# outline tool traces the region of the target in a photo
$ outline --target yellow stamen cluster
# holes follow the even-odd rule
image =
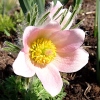
[[[30,51],[30,57],[32,61],[36,64],[43,65],[45,65],[49,63],[55,58],[56,54],[56,48],[52,41],[44,38],[40,38],[38,39],[31,44],[31,47],[29,53]]]

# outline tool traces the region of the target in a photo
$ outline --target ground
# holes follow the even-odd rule
[[[70,82],[70,85],[66,86],[65,90],[67,94],[64,100],[100,100],[100,87],[97,83],[96,74],[96,56],[97,44],[97,40],[95,36],[94,38],[94,22],[95,16],[96,0],[82,0],[84,1],[82,5],[82,11],[75,19],[75,23],[79,22],[80,20],[84,19],[83,23],[80,26],[80,28],[84,30],[86,33],[86,37],[83,45],[84,49],[86,49],[89,53],[89,61],[87,65],[79,71],[75,73],[67,74],[67,78],[66,75],[66,74],[61,75]],[[15,58],[9,53],[2,51],[1,49],[5,40],[9,40],[9,41],[13,42],[13,38],[14,36],[9,37],[9,38],[4,35],[3,34],[0,38],[0,80],[4,79],[9,76],[13,74],[14,74],[12,70],[12,64]],[[70,1],[67,5],[67,6],[71,4],[72,3],[71,0]]]

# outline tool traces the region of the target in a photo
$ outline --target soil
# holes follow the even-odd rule
[[[96,56],[97,44],[97,40],[95,36],[94,38],[94,24],[95,14],[96,4],[96,0],[84,0],[83,4],[82,5],[82,10],[80,14],[76,17],[76,23],[84,19],[83,23],[80,26],[80,28],[84,30],[86,33],[86,37],[83,45],[86,50],[88,51],[89,55],[89,61],[87,65],[79,71],[74,73],[68,74],[67,73],[67,78],[65,74],[62,76],[69,81],[70,85],[67,85],[65,89],[65,90],[67,94],[64,100],[100,100],[100,87],[97,83],[96,74]],[[0,80],[2,80],[8,77],[13,74],[14,74],[12,70],[12,64],[15,58],[9,53],[2,51],[3,42],[6,40],[13,42],[14,40],[13,41],[14,36],[13,35],[10,37],[9,38],[4,35],[3,34],[0,38]],[[70,1],[67,5],[68,7],[68,5],[72,4],[71,0]]]

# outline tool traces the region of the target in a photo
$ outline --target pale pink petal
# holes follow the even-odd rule
[[[71,16],[72,13],[68,11],[68,12],[65,17],[61,24],[62,29],[64,26],[68,21]],[[67,30],[72,26],[73,20],[71,20],[71,21],[65,29],[66,30]],[[60,10],[61,11],[57,14],[56,19],[62,12],[63,14],[65,10],[66,10],[68,9],[64,9]],[[60,16],[59,18],[55,21],[60,22],[61,18]]]
[[[12,66],[15,74],[25,77],[32,77],[35,73],[35,71],[34,71],[29,68],[28,67],[25,61],[25,56],[23,51],[20,51]]]
[[[83,30],[79,29],[75,29],[71,30],[67,30],[56,32],[50,36],[50,41],[51,39],[57,48],[57,51],[58,53],[61,52],[65,53],[68,52],[66,53],[71,52],[72,52],[78,48],[83,44],[85,36],[85,32]]]
[[[54,7],[54,2],[52,0],[51,5],[50,12],[50,16],[53,16],[60,7],[63,6],[60,2],[61,1],[57,1],[56,5]]]
[[[54,65],[50,65],[46,66],[47,67],[40,69],[42,68],[37,68],[36,71],[36,73],[38,77],[41,81],[43,85],[47,92],[51,94],[51,96],[55,96],[61,91],[63,83],[59,72]]]
[[[89,55],[84,49],[80,48],[76,50],[76,51],[72,53],[70,51],[70,54],[66,54],[61,56],[57,56],[57,59],[56,57],[55,61],[52,62],[52,64],[54,64],[59,70],[59,71],[68,73],[75,72],[79,70],[85,66],[88,62],[88,59]]]
[[[51,20],[48,25],[48,22],[47,25],[44,26],[45,29],[50,29],[55,30],[52,32],[56,31],[61,30],[61,28],[60,24],[56,21]]]
[[[24,52],[28,52],[29,50],[30,45],[32,41],[36,39],[38,35],[37,32],[38,34],[39,29],[33,26],[29,26],[25,28],[23,35],[23,40]]]
[[[61,9],[57,15],[55,16],[54,20],[56,20],[59,24],[62,17],[62,16],[60,16],[62,13],[64,13],[65,10],[67,10],[67,9]],[[63,28],[64,26],[67,22],[71,16],[71,12],[68,11],[68,13],[66,14],[66,16],[65,16],[64,20],[62,21],[61,26]],[[73,20],[71,20],[71,22],[68,24],[68,26],[65,28],[65,30],[68,30],[70,28],[73,22]],[[51,16],[51,14],[50,15]],[[60,17],[59,16],[60,16]],[[52,17],[51,17],[52,18]]]
[[[33,42],[38,38],[40,37],[44,38],[49,36],[50,35],[54,32],[61,29],[59,24],[57,22],[53,21],[50,22],[46,25],[41,28],[37,27],[39,28],[33,27],[35,26],[30,26],[26,27],[26,28],[23,35],[23,41],[24,51],[26,54],[29,50],[30,46],[32,43]]]
[[[60,1],[57,1],[56,5],[54,6],[54,2],[53,1],[51,2],[50,14],[49,15],[51,19],[53,19],[53,16],[56,12],[61,6],[64,6],[60,3]],[[62,17],[60,15],[63,13],[64,13],[65,10],[69,10],[66,8],[66,9],[61,9],[58,14],[55,16],[54,20],[56,20],[57,22],[60,23],[60,21]],[[68,20],[69,20],[69,18],[71,17],[71,12],[69,11],[68,12],[65,17],[62,23],[61,23],[61,26],[63,29],[64,25],[67,23]],[[72,19],[68,26],[65,29],[68,30],[71,26],[73,22],[73,20]],[[60,16],[60,17],[59,16]]]
[[[35,71],[35,68],[38,67],[34,65],[34,61],[31,60],[29,56],[29,53],[25,53],[25,61],[27,65],[31,70]]]

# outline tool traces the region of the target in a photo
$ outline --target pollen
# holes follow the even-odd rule
[[[49,63],[53,60],[54,60],[54,59],[56,56],[56,48],[53,42],[50,40],[44,38],[40,38],[38,39],[32,43],[30,49],[29,54],[30,52],[30,57],[31,61],[35,63],[36,64],[41,65],[39,66],[44,66]]]

